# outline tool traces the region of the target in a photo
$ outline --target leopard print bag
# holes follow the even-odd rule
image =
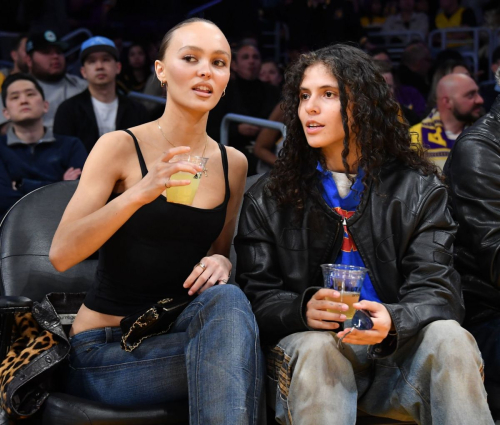
[[[54,338],[53,334],[46,330],[41,329],[30,311],[27,313],[17,313],[15,316],[15,322],[13,326],[12,339],[12,343],[9,351],[0,366],[0,392],[2,395],[0,402],[2,407],[10,417],[13,415],[13,411],[7,400],[7,387],[22,368],[32,362],[38,356],[58,343]],[[20,419],[27,416],[19,416]]]
[[[21,419],[29,417],[37,411],[48,396],[51,389],[51,377],[59,364],[67,357],[70,347],[70,343],[63,327],[62,317],[74,315],[83,301],[85,294],[52,293],[47,295],[41,303],[34,302],[32,311],[27,313],[16,313],[14,322],[10,348],[5,358],[0,365],[0,405],[10,419]]]

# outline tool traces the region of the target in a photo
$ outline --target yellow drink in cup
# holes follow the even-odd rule
[[[342,313],[346,315],[347,320],[352,319],[356,311],[352,304],[359,302],[360,294],[365,277],[368,270],[362,267],[348,265],[334,264],[323,264],[321,267],[323,272],[324,286],[340,292],[340,298],[333,299],[327,298],[328,300],[349,305],[349,309]],[[329,310],[327,311],[339,313],[341,311]]]
[[[166,195],[167,202],[182,204],[187,205],[192,205],[195,196],[201,180],[208,158],[207,158],[185,154],[183,155],[177,155],[169,162],[180,162],[180,161],[192,163],[202,167],[203,171],[194,174],[182,171],[174,174],[170,177],[170,181],[181,180],[189,180],[192,182],[188,185],[180,186],[173,186],[166,189]]]
[[[339,301],[338,298],[336,301],[346,304],[347,304],[350,308],[346,311],[342,313],[345,314],[347,319],[352,319],[356,311],[356,310],[353,306],[353,304],[358,302],[360,297],[360,292],[351,292],[347,291],[345,292],[341,292],[341,296]]]

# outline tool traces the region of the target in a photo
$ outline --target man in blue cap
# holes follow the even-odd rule
[[[118,51],[112,40],[101,36],[95,36],[82,43],[80,51],[81,73],[88,83],[88,89],[62,103],[57,111],[54,122],[54,129],[57,133],[74,136],[82,140],[88,152],[92,149],[99,137],[108,132],[135,126],[145,123],[148,119],[146,110],[143,105],[130,99],[116,90],[116,78],[121,70],[121,64],[118,60]]]

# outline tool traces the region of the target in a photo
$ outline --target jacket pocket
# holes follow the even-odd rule
[[[376,250],[376,256],[379,261],[383,263],[387,263],[396,260],[396,252],[394,242],[394,235],[390,235],[384,239],[377,245]]]

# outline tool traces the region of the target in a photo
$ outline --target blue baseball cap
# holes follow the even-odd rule
[[[82,43],[80,50],[80,60],[82,64],[83,64],[87,56],[92,53],[97,52],[106,52],[110,54],[118,61],[118,51],[113,41],[105,37],[99,36],[94,36]]]

